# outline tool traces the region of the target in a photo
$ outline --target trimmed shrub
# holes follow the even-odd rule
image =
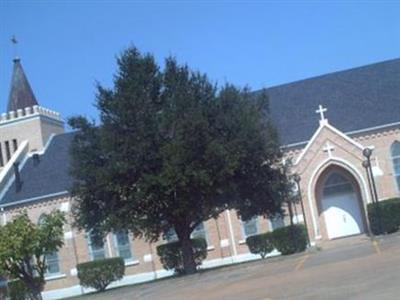
[[[246,243],[248,246],[250,252],[254,254],[259,254],[263,260],[265,258],[267,254],[274,250],[273,240],[273,236],[272,232],[268,232],[266,233],[259,234],[251,236],[250,236],[246,238]]]
[[[163,266],[167,270],[174,270],[176,274],[181,275],[185,273],[183,263],[183,257],[182,253],[181,244],[179,241],[176,241],[157,246],[157,253]],[[205,239],[201,238],[194,238],[196,239],[191,239],[194,258],[196,265],[197,266],[201,265],[202,261],[207,257],[207,243]]]
[[[391,233],[398,231],[400,226],[400,198],[392,198],[384,201],[380,201],[378,205],[375,203],[371,203],[367,205],[368,216],[372,233],[376,235],[382,234]]]
[[[273,243],[275,247],[282,255],[286,255],[304,251],[307,246],[307,238],[306,231],[304,225],[292,225],[290,226],[282,227],[274,230],[272,233],[273,237]]]
[[[125,267],[124,260],[120,257],[113,258],[104,259],[83,263],[77,265],[78,277],[82,286],[94,288],[98,291],[104,291],[109,284],[113,282],[121,279],[124,275],[125,271]]]

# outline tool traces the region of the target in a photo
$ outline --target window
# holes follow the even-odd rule
[[[201,223],[197,226],[196,226],[191,235],[191,238],[204,238],[208,243],[208,239],[204,224],[205,223]],[[167,241],[169,242],[173,242],[178,241],[178,237],[174,229],[170,229],[164,236]]]
[[[4,161],[2,152],[1,143],[0,144],[0,167],[3,167],[4,165]]]
[[[46,275],[52,275],[60,273],[60,265],[59,256],[57,251],[55,251],[45,255],[44,257],[47,268],[46,273]],[[45,215],[43,214],[39,217],[38,221],[38,225],[42,225],[44,223],[45,219]]]
[[[244,238],[254,235],[258,233],[258,222],[256,217],[255,217],[250,220],[246,221],[242,221],[243,234]]]
[[[9,161],[11,157],[11,155],[9,141],[6,141],[5,144],[6,151],[6,155],[7,161]]]
[[[101,239],[101,241],[97,241],[92,233],[90,233],[88,239],[89,252],[92,260],[102,259],[105,258],[105,252],[104,243]]]
[[[323,194],[325,196],[335,195],[337,194],[352,193],[353,191],[353,187],[350,181],[338,173],[335,172],[330,175],[329,176],[325,183]]]
[[[282,216],[276,215],[278,216],[271,217],[270,220],[271,227],[272,231],[278,228],[283,227],[285,226],[284,219]]]
[[[191,235],[191,238],[202,238],[206,240],[207,242],[207,236],[204,224],[203,222],[196,226]]]
[[[47,268],[46,274],[49,275],[57,274],[60,273],[59,258],[57,251],[56,251],[49,254],[45,255],[45,260]]]
[[[167,231],[169,232],[166,232],[164,236],[165,240],[167,240],[167,242],[173,242],[178,241],[178,237],[174,229],[172,228]]]
[[[15,152],[17,150],[18,146],[17,140],[15,139],[12,140],[13,144],[13,152]]]
[[[130,242],[129,237],[129,235],[127,231],[122,231],[115,233],[114,237],[115,245],[118,255],[118,256],[122,257],[125,261],[128,261],[133,259]]]
[[[400,143],[399,141],[395,141],[397,142],[394,142],[391,148],[391,153],[394,171],[394,176],[397,183],[398,190],[400,190]]]

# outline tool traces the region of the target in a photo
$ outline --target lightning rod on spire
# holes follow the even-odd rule
[[[19,59],[18,55],[17,46],[18,42],[14,34],[11,38],[11,41],[13,45],[14,57],[14,61],[20,60]]]

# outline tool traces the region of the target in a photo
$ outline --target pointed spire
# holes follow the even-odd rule
[[[20,59],[16,57],[13,61],[14,63],[13,73],[12,75],[10,92],[8,102],[7,111],[16,111],[19,109],[24,109],[27,107],[31,107],[38,104],[21,64]]]

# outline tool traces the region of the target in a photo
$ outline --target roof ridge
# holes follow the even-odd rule
[[[301,79],[295,80],[290,82],[279,84],[269,87],[266,88],[267,90],[281,87],[293,84],[297,84],[305,81],[318,79],[321,78],[333,75],[340,73],[343,73],[351,71],[355,71],[357,70],[370,68],[375,66],[378,65],[386,64],[391,62],[398,61],[400,62],[400,57],[396,57],[398,58],[389,59],[372,63],[366,65],[362,65],[346,69],[339,70],[330,72]]]

